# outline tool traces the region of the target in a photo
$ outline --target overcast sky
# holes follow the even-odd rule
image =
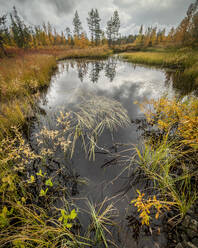
[[[32,24],[42,24],[43,21],[49,21],[59,30],[65,30],[66,26],[72,27],[72,21],[75,10],[77,10],[83,25],[84,30],[88,31],[86,20],[88,11],[92,8],[98,8],[100,16],[102,20],[102,27],[104,28],[108,19],[110,18],[114,10],[118,10],[121,22],[121,28],[120,30],[122,34],[131,34],[137,33],[141,24],[148,26],[151,25],[157,25],[161,28],[165,27],[169,28],[172,26],[177,26],[183,18],[189,5],[194,1],[192,0],[0,0],[0,14],[9,12],[15,4],[18,11],[27,23]]]

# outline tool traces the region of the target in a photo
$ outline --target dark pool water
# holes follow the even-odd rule
[[[39,105],[43,110],[44,114],[38,114],[38,120],[32,129],[32,137],[39,132],[41,127],[46,126],[53,128],[54,122],[54,116],[62,109],[69,111],[75,109],[76,104],[78,104],[82,96],[101,96],[119,101],[127,111],[130,120],[142,119],[144,116],[136,102],[142,102],[148,99],[157,99],[164,95],[172,98],[176,93],[176,89],[173,88],[172,76],[174,72],[164,70],[135,65],[122,61],[115,57],[112,57],[106,60],[67,60],[59,62],[57,71],[52,77],[50,85],[47,91],[41,98]],[[74,155],[69,163],[72,170],[82,178],[86,179],[86,184],[77,185],[77,193],[72,196],[72,200],[81,211],[80,218],[83,227],[88,225],[89,219],[88,215],[86,214],[88,201],[95,205],[99,205],[105,198],[109,200],[105,204],[113,204],[116,209],[116,215],[115,220],[119,225],[115,228],[111,229],[114,239],[119,247],[165,247],[166,241],[166,236],[163,232],[163,227],[160,234],[154,236],[142,234],[138,245],[132,236],[132,229],[128,227],[126,217],[130,214],[131,208],[129,204],[136,194],[136,190],[141,185],[131,186],[129,178],[133,168],[129,167],[130,161],[130,157],[134,151],[123,151],[126,149],[132,148],[137,144],[141,143],[141,135],[137,128],[132,122],[127,128],[118,128],[117,132],[110,133],[106,129],[98,141],[98,146],[110,150],[114,155],[113,157],[96,150],[96,157],[95,161],[87,159],[79,144],[77,147]],[[124,157],[117,156],[121,153]]]

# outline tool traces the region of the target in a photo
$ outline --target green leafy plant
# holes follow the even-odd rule
[[[51,179],[50,178],[46,180],[45,183],[46,186],[53,187],[53,183]]]
[[[47,187],[46,190],[41,189],[40,192],[39,196],[44,197],[42,196],[46,196],[48,189]]]
[[[61,215],[58,220],[63,223],[64,228],[68,228],[68,229],[72,228],[73,224],[74,223],[68,222],[74,220],[77,216],[76,210],[74,208],[68,215],[64,209],[61,209]]]
[[[13,212],[13,208],[9,211],[6,206],[4,206],[1,213],[0,214],[0,228],[3,228],[9,225],[10,221],[9,222],[9,217]]]
[[[29,184],[31,184],[35,182],[35,177],[32,175],[31,175],[29,180],[28,181]]]
[[[40,168],[39,172],[36,173],[37,177],[38,176],[44,177],[46,174],[47,173],[42,173],[42,170]]]

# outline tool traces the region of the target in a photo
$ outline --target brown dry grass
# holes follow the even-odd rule
[[[0,104],[1,102],[0,111],[0,137],[9,132],[11,126],[22,126],[24,125],[28,115],[32,114],[30,106],[32,104],[37,92],[42,89],[48,86],[52,72],[56,66],[56,61],[61,59],[72,58],[102,58],[106,57],[112,53],[106,46],[100,47],[93,47],[81,49],[75,48],[71,48],[67,46],[58,46],[54,47],[50,47],[35,49],[31,49],[7,48],[8,57],[0,58]]]

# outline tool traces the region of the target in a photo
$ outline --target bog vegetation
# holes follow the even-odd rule
[[[190,97],[185,101],[174,99],[170,100],[166,98],[162,98],[158,100],[148,102],[140,105],[145,113],[149,125],[154,126],[158,131],[151,135],[148,135],[142,148],[136,148],[138,158],[139,170],[144,172],[148,180],[151,180],[151,187],[153,187],[155,194],[153,197],[157,196],[158,202],[155,198],[143,199],[144,194],[138,193],[139,195],[137,199],[131,202],[141,211],[142,224],[149,225],[150,211],[148,210],[154,206],[157,210],[156,217],[157,217],[160,209],[164,207],[173,210],[175,222],[181,221],[187,212],[193,205],[196,201],[198,196],[197,193],[198,171],[197,167],[198,137],[198,131],[197,127],[198,121],[198,98]],[[152,108],[147,108],[149,103]]]
[[[61,150],[65,158],[70,159],[73,155],[77,141],[82,142],[85,154],[90,159],[94,159],[97,140],[104,130],[114,131],[118,127],[125,127],[130,123],[126,112],[119,102],[100,97],[88,98],[77,107],[78,111],[69,113],[61,112],[57,119],[57,129],[51,130],[46,127],[42,129],[37,139],[38,151],[34,150],[24,137],[30,120],[35,116],[36,102],[39,97],[39,92],[47,87],[51,76],[56,67],[57,60],[67,58],[104,58],[115,52],[127,52],[121,55],[131,62],[179,69],[183,71],[183,79],[186,84],[193,82],[198,85],[198,53],[196,49],[198,38],[198,1],[190,5],[186,15],[177,28],[172,28],[169,32],[153,27],[146,28],[142,25],[137,35],[122,36],[119,32],[121,24],[118,11],[114,11],[113,16],[108,20],[105,31],[101,27],[101,19],[97,9],[89,10],[87,20],[90,34],[89,38],[83,29],[79,14],[75,12],[73,20],[73,33],[68,26],[63,32],[58,32],[49,22],[36,26],[31,26],[24,22],[14,6],[9,16],[0,16],[0,200],[0,246],[20,248],[29,247],[89,247],[97,245],[107,247],[111,244],[116,245],[108,238],[111,236],[110,227],[115,224],[112,218],[117,214],[113,204],[108,205],[107,198],[99,206],[95,206],[89,202],[90,216],[90,224],[86,231],[80,232],[79,211],[69,200],[70,180],[84,182],[69,171],[66,185],[57,184],[55,177],[49,176],[46,170],[46,164],[48,160],[53,159],[55,152]],[[139,103],[145,114],[149,126],[155,127],[155,131],[145,138],[142,148],[135,148],[136,158],[132,163],[138,164],[138,172],[146,178],[153,189],[154,195],[149,195],[146,191],[138,193],[137,198],[132,200],[131,204],[137,208],[142,225],[150,225],[152,218],[158,218],[163,213],[167,211],[171,212],[176,223],[180,221],[197,200],[198,178],[197,162],[198,152],[198,100],[194,97],[190,97],[183,100],[162,98],[157,101]],[[60,197],[57,192],[61,194],[64,203],[61,209],[52,207],[55,199]],[[29,170],[34,164],[38,164],[35,170]],[[152,111],[148,111],[148,105],[152,105]]]

